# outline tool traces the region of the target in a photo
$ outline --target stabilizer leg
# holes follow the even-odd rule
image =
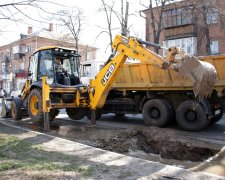
[[[91,110],[91,115],[90,126],[92,127],[96,126],[96,111],[95,110]]]
[[[44,112],[44,130],[45,132],[49,132],[50,130],[49,116],[49,112]]]

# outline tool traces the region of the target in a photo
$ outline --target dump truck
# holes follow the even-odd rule
[[[104,107],[107,98],[112,96],[110,91],[114,82],[127,58],[137,59],[144,63],[148,63],[154,66],[158,70],[163,69],[166,73],[168,68],[176,73],[188,77],[192,82],[193,90],[205,81],[211,86],[204,92],[199,90],[195,93],[195,97],[201,97],[203,103],[197,100],[192,100],[192,105],[187,106],[187,111],[192,111],[191,116],[195,115],[203,124],[201,128],[205,126],[209,119],[215,117],[212,112],[208,117],[203,105],[210,105],[205,98],[209,96],[213,90],[214,80],[216,76],[216,69],[209,63],[203,64],[195,58],[191,58],[181,63],[177,66],[176,62],[170,61],[170,55],[166,59],[146,48],[145,45],[156,45],[133,37],[128,38],[117,34],[115,38],[112,46],[114,50],[107,61],[104,66],[90,83],[88,86],[80,83],[79,72],[79,55],[76,50],[57,46],[51,46],[43,47],[35,51],[29,65],[29,74],[19,97],[13,97],[11,105],[11,114],[13,119],[17,120],[21,120],[24,114],[28,113],[31,119],[35,121],[39,121],[44,120],[44,124],[45,130],[49,130],[49,120],[53,120],[58,114],[60,109],[65,108],[68,115],[71,119],[80,120],[89,113],[91,118],[90,124],[95,126],[95,120],[99,111]],[[161,105],[160,110],[158,114],[163,114],[165,123],[170,121],[173,114],[173,110],[170,102],[165,99],[160,99],[160,102],[149,94],[146,99],[142,99],[142,103],[144,114],[151,114],[146,107],[152,106],[157,103]],[[157,108],[152,108],[156,111],[155,120],[158,120]],[[193,91],[189,93],[193,96]],[[199,71],[203,71],[199,75]],[[211,111],[211,108],[206,109]],[[117,97],[115,94],[115,101]],[[185,69],[185,71],[180,70]]]
[[[160,127],[164,127],[172,122],[176,122],[182,129],[192,131],[198,131],[209,125],[216,123],[222,118],[225,107],[224,103],[225,101],[224,93],[225,87],[225,71],[223,67],[225,66],[225,55],[212,56],[199,57],[201,60],[213,64],[218,72],[216,84],[210,98],[196,98],[192,90],[193,89],[193,85],[191,81],[170,70],[165,70],[157,68],[153,65],[145,63],[124,64],[121,68],[110,91],[105,104],[98,115],[99,119],[101,114],[113,113],[117,116],[123,116],[127,114],[142,114],[146,125],[151,125]]]

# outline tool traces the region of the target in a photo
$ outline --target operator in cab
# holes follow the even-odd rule
[[[63,61],[64,60],[58,57],[56,57],[55,62],[55,66],[56,78],[56,82],[63,85],[70,85],[70,79],[68,75],[67,74],[67,73],[63,67],[62,61],[63,63]]]
[[[61,59],[58,57],[56,57],[55,61],[55,65],[56,79],[57,83],[62,84],[61,81],[62,79],[63,67]]]

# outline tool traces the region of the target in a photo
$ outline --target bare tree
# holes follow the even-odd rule
[[[149,41],[153,40],[154,43],[159,44],[161,33],[163,29],[163,15],[164,9],[166,4],[171,2],[174,0],[149,0],[148,6],[145,5],[140,1],[141,6],[142,4],[146,9],[146,13],[149,13],[150,15],[150,20],[149,18],[142,15],[140,11],[140,16],[146,19],[146,31],[150,31],[152,32],[152,39],[150,39],[151,37],[147,36],[146,35],[146,40]],[[159,52],[159,48],[155,47],[154,50],[157,54]],[[149,26],[151,26],[151,30],[149,28]],[[150,24],[147,23],[150,22]]]
[[[62,26],[66,27],[67,30],[69,30],[69,34],[71,34],[73,39],[75,42],[75,46],[78,51],[79,47],[79,41],[82,30],[83,22],[84,24],[84,19],[83,12],[78,8],[71,8],[73,9],[62,10],[57,13],[56,18],[61,24]],[[68,35],[69,37],[71,36],[69,35]]]
[[[125,10],[124,7],[124,2],[125,1],[121,0],[121,12],[119,15],[115,10],[114,12],[118,19],[120,23],[121,29],[121,34],[124,36],[128,36],[129,32],[128,25],[129,9],[129,2],[127,2],[127,0],[125,2]]]
[[[5,3],[1,4],[0,2],[0,20],[7,20],[11,21],[20,22],[22,23],[21,17],[23,17],[28,18],[28,19],[33,21],[42,22],[43,24],[43,21],[36,19],[32,18],[32,16],[28,14],[25,13],[24,9],[28,8],[29,7],[33,7],[37,9],[41,9],[43,11],[45,10],[41,8],[40,4],[43,2],[40,0],[16,0],[9,3]],[[52,2],[44,1],[50,3]],[[45,12],[47,13],[46,10]]]
[[[105,2],[105,0],[101,0],[102,6],[103,7],[98,10],[101,11],[105,13],[106,20],[107,26],[106,28],[101,28],[103,29],[99,34],[97,37],[98,38],[101,34],[105,33],[108,34],[109,38],[109,42],[110,42],[109,44],[111,48],[111,52],[113,52],[112,43],[113,39],[112,30],[112,21],[113,11],[116,0],[112,0],[111,4],[110,5]]]
[[[101,31],[97,37],[98,37],[103,33],[104,33],[108,34],[110,43],[109,44],[111,47],[111,52],[113,52],[112,45],[113,37],[113,33],[112,33],[114,29],[112,23],[112,22],[116,22],[114,23],[117,27],[119,25],[121,29],[121,34],[125,36],[128,36],[129,32],[128,22],[129,12],[129,2],[125,1],[125,3],[124,4],[124,0],[121,0],[121,8],[119,13],[119,10],[115,9],[115,6],[116,0],[112,0],[110,4],[104,0],[101,0],[102,4],[102,8],[98,9],[101,11],[105,13],[106,20],[107,24],[107,28],[102,28],[103,30]],[[113,21],[114,16],[117,18],[118,22]],[[125,4],[125,9],[124,7]]]

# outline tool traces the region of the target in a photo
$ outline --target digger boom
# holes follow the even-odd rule
[[[118,34],[115,38],[112,46],[115,51],[115,54],[100,72],[97,74],[95,79],[91,80],[90,85],[90,89],[89,93],[90,99],[90,109],[102,108],[105,103],[108,94],[111,87],[112,86],[121,66],[122,66],[128,57],[134,59],[140,60],[143,63],[147,63],[162,69],[171,69],[180,72],[173,66],[170,67],[171,63],[165,59],[161,56],[148,49],[141,44],[142,43],[153,46],[162,47],[153,43],[146,42],[136,38],[129,38],[119,35]],[[190,77],[190,74],[193,75],[192,69],[186,72]],[[193,83],[197,84],[197,85],[201,83],[194,80]],[[182,68],[179,69],[185,68],[185,64],[184,66],[181,65]],[[189,80],[193,80],[191,76]],[[171,58],[167,56],[168,60]],[[193,62],[189,63],[190,64]],[[197,94],[200,95],[202,94]]]

